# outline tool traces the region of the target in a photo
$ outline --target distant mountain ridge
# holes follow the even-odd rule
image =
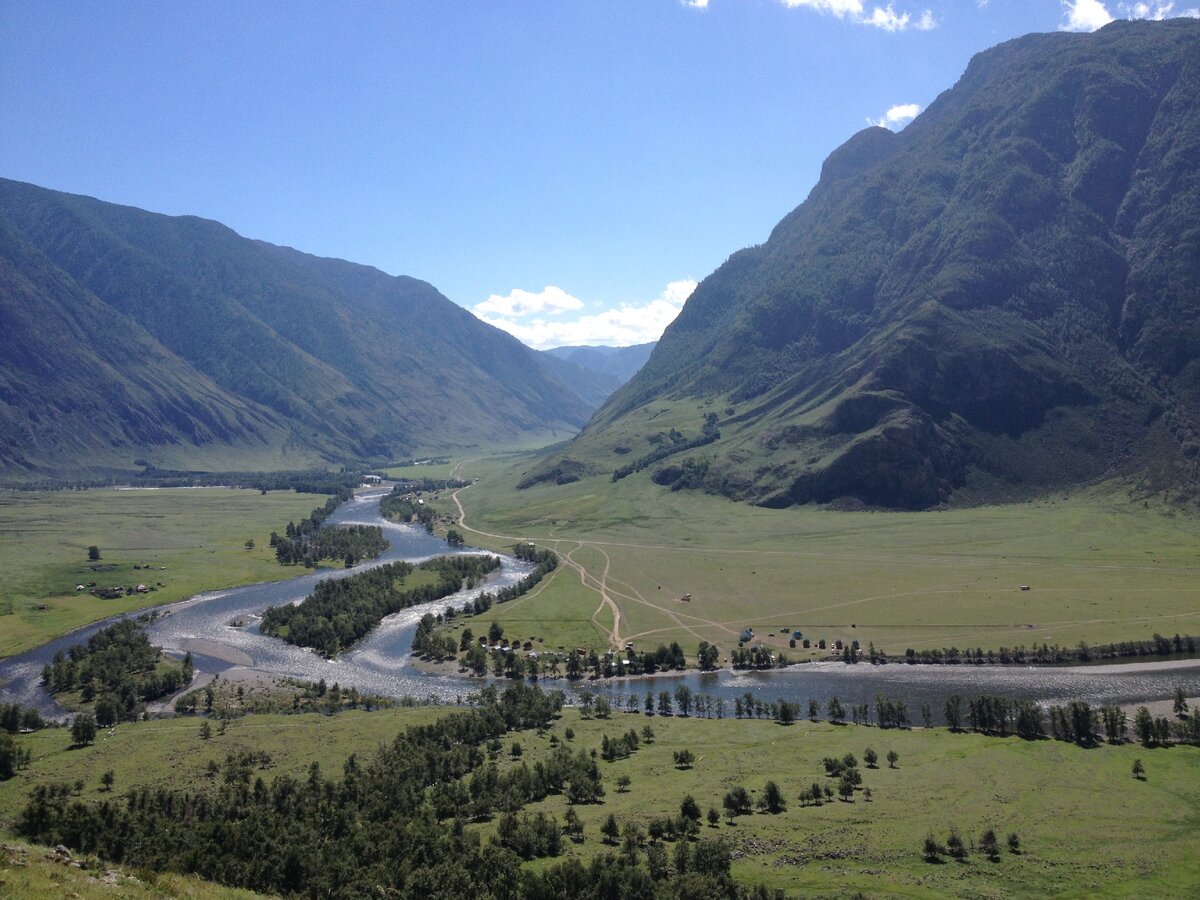
[[[594,346],[566,346],[540,351],[540,357],[550,373],[596,409],[643,366],[655,344],[651,343],[622,347]]]
[[[1116,22],[1093,34],[1032,34],[975,56],[963,77],[902,132],[867,128],[830,155],[808,200],[781,221],[764,244],[735,253],[699,285],[641,370],[608,400],[577,439],[526,475],[524,485],[616,472],[615,477],[648,477],[669,488],[696,488],[770,506],[833,501],[919,509],[959,496],[994,500],[1128,472],[1152,487],[1195,495],[1200,459],[1200,20],[1178,19],[1164,22]]]
[[[155,463],[200,457],[249,465],[395,458],[418,450],[484,447],[537,434],[564,437],[578,430],[593,407],[547,372],[538,354],[449,301],[426,282],[241,237],[221,224],[193,217],[170,217],[0,179],[0,469],[9,473],[55,474],[89,469],[130,469],[135,456]]]
[[[618,385],[623,384],[631,378],[643,367],[650,356],[657,342],[648,342],[643,344],[620,347],[613,347],[597,345],[573,346],[565,346],[548,349],[545,353],[571,362],[584,368],[616,378]]]

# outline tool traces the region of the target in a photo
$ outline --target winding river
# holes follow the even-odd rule
[[[190,650],[200,673],[220,673],[239,666],[275,675],[336,683],[371,693],[452,702],[478,689],[480,681],[422,672],[411,664],[410,649],[416,625],[423,613],[457,605],[483,591],[514,583],[530,571],[531,565],[502,555],[502,569],[484,586],[392,615],[353,649],[333,661],[258,632],[259,613],[268,606],[300,601],[320,579],[341,577],[395,560],[418,561],[447,553],[481,552],[470,548],[451,548],[419,527],[389,523],[381,517],[377,508],[386,488],[364,492],[342,506],[327,520],[329,524],[370,524],[382,526],[391,546],[383,555],[352,570],[312,571],[288,580],[206,593],[156,609],[163,614],[149,626],[151,642],[178,656]],[[643,701],[646,691],[661,692],[685,683],[692,691],[725,699],[731,715],[733,699],[749,693],[765,701],[785,699],[805,704],[813,697],[823,706],[834,695],[846,704],[872,701],[877,693],[906,701],[912,719],[918,720],[921,705],[930,704],[937,722],[944,699],[955,692],[970,696],[986,693],[1053,704],[1080,698],[1094,705],[1109,703],[1129,704],[1172,697],[1179,686],[1190,696],[1200,695],[1200,659],[1155,664],[1054,667],[927,666],[814,663],[771,672],[689,673],[569,685],[564,678],[542,683],[573,692],[587,689],[608,695],[614,704],[623,707],[631,694]],[[85,639],[112,619],[94,624],[27,653],[0,660],[0,700],[36,706],[46,715],[62,715],[40,683],[41,669],[57,652]]]

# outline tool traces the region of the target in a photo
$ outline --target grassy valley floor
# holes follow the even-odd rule
[[[557,549],[567,562],[540,591],[490,613],[510,634],[543,636],[550,646],[605,648],[632,640],[639,650],[678,640],[690,656],[701,639],[717,644],[725,657],[748,625],[768,647],[788,651],[782,628],[801,629],[807,637],[871,643],[893,655],[912,649],[1090,644],[1200,632],[1200,521],[1160,499],[1134,499],[1119,485],[1111,484],[1023,503],[921,512],[833,511],[812,506],[770,511],[691,491],[672,492],[652,484],[643,472],[613,483],[606,478],[514,490],[528,458],[463,463],[458,475],[480,481],[456,493],[461,509],[445,497],[439,509],[465,518],[467,541],[499,549],[521,538]]]
[[[325,496],[292,492],[203,488],[0,493],[0,647],[0,657],[23,652],[70,631],[113,614],[179,600],[201,591],[293,577],[298,569],[278,565],[268,542],[271,531],[283,532],[289,520],[299,521],[325,502]],[[146,585],[151,591],[106,600],[75,588],[94,581],[98,587]],[[92,544],[100,548],[101,560],[89,563],[87,551]],[[244,546],[249,539],[255,542],[252,551]]]

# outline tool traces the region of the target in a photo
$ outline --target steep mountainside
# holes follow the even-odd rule
[[[1200,456],[1200,20],[1164,22],[1117,22],[1093,34],[1033,34],[976,56],[961,79],[900,134],[870,127],[830,155],[808,200],[779,223],[766,243],[737,253],[699,285],[642,370],[604,405],[579,439],[528,475],[524,483],[572,480],[587,472],[646,477],[673,487],[697,487],[768,505],[849,500],[917,509],[961,496],[999,498],[1128,471],[1157,486],[1194,490]]]
[[[455,305],[425,282],[242,238],[218,223],[191,217],[169,217],[0,179],[0,402],[0,467],[7,472],[65,472],[98,467],[131,468],[134,457],[176,460],[202,449],[208,458],[326,460],[398,457],[419,449],[483,446],[528,435],[574,431],[594,408],[544,370],[536,353]]]

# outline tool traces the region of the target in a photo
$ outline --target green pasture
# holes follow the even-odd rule
[[[690,654],[700,639],[730,649],[745,626],[753,626],[757,638],[786,649],[780,630],[786,626],[815,638],[858,640],[890,652],[947,646],[993,648],[1019,645],[1096,643],[1200,631],[1200,521],[1159,499],[1134,499],[1120,485],[1108,484],[1022,503],[917,512],[841,511],[810,507],[771,511],[691,491],[672,492],[652,484],[644,471],[613,484],[607,477],[517,491],[514,486],[533,459],[469,462],[462,475],[480,482],[460,492],[472,543],[499,548],[519,538],[554,547],[587,568],[593,611],[600,607],[599,581],[621,610],[620,638],[642,646],[678,640]],[[554,645],[578,641],[578,576],[568,571],[518,610],[496,609],[494,615],[508,629],[509,616],[536,620]],[[592,646],[605,647],[612,618],[594,633]],[[438,510],[456,511],[445,497]]]
[[[599,763],[607,790],[602,804],[575,807],[586,829],[582,845],[564,841],[565,852],[586,859],[603,849],[600,827],[611,812],[621,826],[634,821],[646,830],[652,818],[677,815],[684,795],[692,794],[703,812],[714,806],[723,816],[716,828],[703,821],[702,835],[727,837],[735,849],[734,875],[740,882],[786,889],[789,896],[1047,896],[1194,896],[1200,885],[1200,750],[1191,746],[1152,751],[1136,745],[1087,749],[1048,740],[1032,742],[929,730],[900,731],[802,721],[787,727],[763,720],[668,718],[616,713],[609,720],[587,719],[572,709],[547,735],[519,734],[528,765],[550,751],[550,734],[564,740],[567,726],[575,731],[569,747],[597,748],[603,735],[613,738],[650,724],[656,737],[625,760]],[[968,844],[992,827],[1003,845],[1010,831],[1019,835],[1022,853],[1003,851],[999,863],[973,852],[966,863],[927,864],[921,853],[926,833],[943,842],[954,827]],[[727,790],[742,784],[757,798],[769,778],[783,788],[788,810],[775,815],[756,812],[727,823],[721,803]],[[823,757],[855,754],[871,799],[860,790],[849,803],[836,798],[836,782],[824,776]],[[835,799],[819,807],[799,805],[799,792],[815,781],[835,787]],[[557,795],[526,809],[551,813],[563,822],[566,799]],[[674,751],[691,749],[698,759],[689,770],[674,767]],[[1149,777],[1142,783],[1130,775],[1133,759],[1142,758]],[[879,753],[879,769],[866,769],[862,756],[867,746]],[[899,753],[897,768],[890,770],[885,758],[890,749]],[[631,779],[628,791],[619,792],[615,781],[623,774]]]
[[[507,768],[512,741],[519,742],[530,765],[550,752],[552,735],[571,748],[598,749],[602,738],[651,726],[655,738],[624,760],[599,763],[607,792],[601,804],[575,807],[584,824],[584,843],[564,842],[564,854],[587,859],[604,848],[599,827],[611,812],[621,825],[677,814],[682,797],[691,793],[705,813],[712,806],[723,813],[718,826],[702,825],[703,835],[727,837],[735,853],[734,874],[741,881],[786,889],[790,896],[1025,896],[1194,896],[1200,884],[1200,748],[1148,749],[1135,745],[1086,749],[1047,740],[1034,742],[950,733],[942,729],[901,731],[801,721],[787,727],[765,720],[649,717],[618,712],[605,721],[568,710],[546,733],[518,732],[505,738],[499,764]],[[333,715],[251,715],[228,722],[224,735],[213,721],[211,739],[200,737],[201,719],[191,717],[120,725],[88,748],[71,750],[66,729],[51,729],[17,738],[34,752],[31,766],[0,786],[0,828],[8,829],[34,783],[84,781],[83,800],[105,800],[99,776],[111,769],[116,795],[135,785],[206,788],[208,762],[222,763],[228,753],[265,750],[273,759],[263,778],[285,774],[302,777],[314,761],[328,774],[337,773],[351,752],[364,761],[403,728],[445,715],[445,708],[417,707]],[[976,851],[963,863],[928,864],[921,857],[922,840],[930,831],[943,843],[953,827],[970,846],[987,828],[1019,835],[1022,852],[992,862]],[[799,805],[798,794],[812,783],[829,784],[821,760],[854,753],[871,799],[860,789],[849,803],[836,799],[819,807]],[[727,791],[740,784],[757,797],[769,778],[782,787],[788,808],[777,816],[758,812],[727,823],[721,801]],[[546,811],[564,821],[566,799],[555,795],[525,811]],[[678,769],[672,755],[685,747],[697,755],[692,768]],[[878,751],[879,769],[867,769],[862,757],[867,746]],[[1145,764],[1146,781],[1130,776],[1135,757]],[[491,835],[496,820],[469,826]],[[890,749],[900,756],[895,769],[885,762]],[[616,785],[622,774],[631,780],[627,792]],[[209,896],[200,882],[197,892],[178,896]]]
[[[292,577],[297,570],[277,565],[268,543],[271,530],[282,533],[288,521],[302,519],[326,500],[323,496],[282,491],[263,494],[255,490],[212,489],[110,490],[0,493],[0,656],[16,654],[114,613],[175,601],[204,590]],[[111,600],[100,599],[74,587],[94,581],[101,587],[145,584],[152,591]],[[101,561],[89,564],[86,552],[90,544],[100,547]],[[252,538],[256,548],[247,552],[244,544]]]

